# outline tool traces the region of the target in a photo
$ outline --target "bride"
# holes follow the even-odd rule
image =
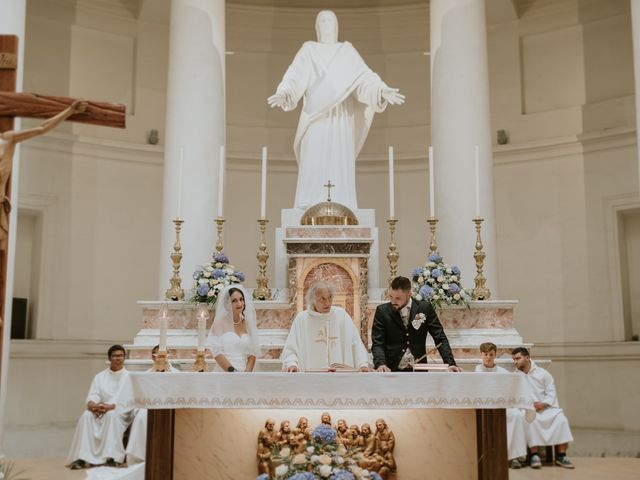
[[[216,310],[214,320],[208,336],[207,343],[217,363],[215,371],[224,371],[228,372],[241,371],[249,372],[253,371],[257,357],[260,352],[255,309],[244,288],[238,284],[233,284],[226,287],[219,295],[216,305]]]

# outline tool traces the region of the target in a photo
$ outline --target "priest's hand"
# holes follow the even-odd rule
[[[359,369],[360,372],[370,372],[373,370],[367,365],[363,365],[365,366],[361,366]]]
[[[299,372],[299,370],[297,366],[296,365],[292,365],[288,367],[287,368],[286,372]]]
[[[378,372],[391,372],[390,368],[385,365],[381,365],[375,370]]]
[[[452,372],[462,372],[462,369],[455,365],[450,365],[449,367],[449,371]]]
[[[402,105],[405,101],[405,96],[399,93],[399,89],[395,88],[386,87],[382,89],[381,95],[389,104],[394,105]]]

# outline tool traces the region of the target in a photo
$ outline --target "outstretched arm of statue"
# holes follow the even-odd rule
[[[401,94],[397,88],[386,87],[382,89],[381,96],[391,105],[402,105],[405,101],[405,95]]]
[[[13,142],[18,143],[43,134],[47,133],[52,130],[69,117],[76,114],[84,112],[89,104],[85,101],[77,100],[67,108],[58,114],[47,120],[37,127],[32,128],[17,132],[13,132]]]

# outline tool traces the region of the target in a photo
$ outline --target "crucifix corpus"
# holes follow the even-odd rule
[[[0,35],[0,194],[1,198],[0,219],[0,358],[1,360],[2,338],[4,333],[3,322],[5,310],[5,301],[8,249],[9,216],[11,209],[11,177],[13,157],[17,144],[34,137],[48,133],[65,120],[119,128],[125,128],[125,105],[80,100],[72,98],[49,96],[27,93],[16,93],[16,72],[17,66],[18,38],[12,35]],[[13,131],[15,117],[38,118],[48,119],[38,126],[20,131]]]

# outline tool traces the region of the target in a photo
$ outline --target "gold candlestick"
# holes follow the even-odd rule
[[[390,276],[388,282],[388,286],[390,286],[391,282],[397,275],[397,267],[399,255],[395,241],[395,234],[396,224],[399,220],[394,217],[390,217],[387,221],[389,225],[390,235],[390,242],[388,251],[386,256],[387,256],[389,262],[390,272]]]
[[[253,292],[253,298],[257,300],[270,300],[272,294],[270,289],[268,286],[268,279],[266,274],[267,262],[269,256],[265,239],[265,231],[268,220],[264,218],[258,220],[260,235],[260,241],[259,250],[256,257],[258,261],[258,267],[259,271],[257,279],[257,287]]]
[[[428,256],[433,253],[437,253],[438,248],[436,240],[436,226],[439,220],[435,217],[429,217],[427,220],[430,230],[430,240]]]
[[[486,287],[486,279],[483,274],[483,268],[485,255],[481,238],[481,225],[484,219],[480,217],[476,217],[472,220],[474,221],[477,234],[475,246],[474,258],[476,263],[477,273],[474,279],[475,286],[472,292],[472,300],[488,300],[491,294],[490,290]]]
[[[215,221],[217,225],[217,241],[215,246],[216,254],[222,253],[223,249],[222,235],[223,233],[223,225],[225,221],[223,218],[219,217],[215,219]]]
[[[192,371],[197,372],[206,372],[210,371],[210,367],[205,360],[205,355],[206,357],[205,351],[197,351],[195,360],[191,368]]]
[[[153,372],[168,372],[170,369],[168,361],[168,353],[165,349],[165,351],[158,351],[154,356],[154,365],[152,369]]]
[[[184,291],[181,286],[180,267],[182,255],[180,239],[181,225],[185,222],[178,217],[172,221],[175,224],[176,238],[173,248],[173,252],[170,256],[173,264],[173,274],[170,280],[170,288],[166,291],[165,296],[166,300],[178,301],[183,300],[185,296]]]

